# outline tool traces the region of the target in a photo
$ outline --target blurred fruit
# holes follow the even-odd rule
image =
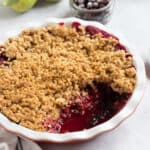
[[[4,5],[8,6],[17,12],[23,13],[24,12],[28,10],[34,6],[34,4],[38,1],[36,0],[2,0],[4,1]]]
[[[12,5],[12,4],[17,2],[19,0],[3,0],[4,5],[8,6]]]

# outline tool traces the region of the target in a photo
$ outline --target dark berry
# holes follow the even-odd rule
[[[97,2],[93,2],[93,6],[94,8],[98,8],[99,4]]]
[[[109,0],[74,0],[74,3],[80,7],[81,8],[94,9],[98,9],[105,6],[109,3]]]
[[[89,9],[93,7],[93,6],[92,2],[88,2],[87,5],[88,10]]]

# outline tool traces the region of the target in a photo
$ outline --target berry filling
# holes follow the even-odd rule
[[[65,25],[64,24],[64,22],[59,22],[58,24],[61,26]]]
[[[116,92],[113,91],[108,85],[104,84],[95,84],[95,86],[93,89],[91,86],[87,86],[85,90],[89,93],[85,96],[81,95],[73,98],[68,106],[61,110],[61,114],[59,120],[55,121],[50,118],[46,119],[44,126],[48,132],[59,133],[78,131],[91,128],[108,120],[111,118],[123,108],[127,102],[127,101],[130,96],[130,94],[121,94],[121,95]]]
[[[104,36],[103,37],[107,38],[111,37],[111,35],[103,30],[100,29],[96,27],[89,25],[88,26],[87,25],[85,29],[86,31],[86,32],[92,36],[96,34],[100,33]]]
[[[72,24],[72,28],[75,28],[77,32],[80,32],[81,31],[80,26],[82,25],[78,22],[73,22]]]

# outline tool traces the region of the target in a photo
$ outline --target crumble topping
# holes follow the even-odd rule
[[[25,30],[17,37],[11,38],[2,46],[1,51],[8,59],[0,63],[0,111],[13,121],[28,128],[39,131],[44,131],[43,122],[44,118],[51,116],[54,120],[59,118],[60,109],[67,106],[70,100],[74,97],[81,94],[81,93],[86,95],[86,91],[83,89],[88,85],[93,85],[93,82],[104,83],[109,84],[112,89],[120,94],[125,93],[132,93],[134,89],[136,81],[136,71],[133,65],[133,57],[123,50],[117,48],[118,40],[112,37],[106,38],[99,34],[91,36],[87,34],[84,27],[80,26],[80,33],[70,26],[50,25],[50,26],[33,29]]]

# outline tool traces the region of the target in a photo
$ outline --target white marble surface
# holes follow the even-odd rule
[[[102,135],[90,141],[82,143],[77,144],[63,145],[50,145],[42,144],[43,149],[48,150],[60,150],[58,149],[65,150],[128,150],[126,149],[135,150],[150,150],[150,141],[149,143],[150,135],[150,99],[149,101],[150,93],[150,80],[147,81],[147,87],[143,99],[134,115],[124,122],[123,124],[113,131]],[[150,0],[116,0],[116,4],[112,18],[109,24],[107,25],[120,34],[126,37],[128,41],[136,47],[137,53],[143,57],[150,49],[150,17]],[[39,6],[37,6],[28,12],[20,15],[14,12],[7,8],[0,6],[0,40],[3,35],[1,35],[1,31],[12,30],[15,28],[15,24],[25,22],[29,22],[33,20],[37,20],[50,17],[66,17],[70,16],[70,10],[68,0],[63,0],[59,3],[54,5],[48,5],[42,4]]]

